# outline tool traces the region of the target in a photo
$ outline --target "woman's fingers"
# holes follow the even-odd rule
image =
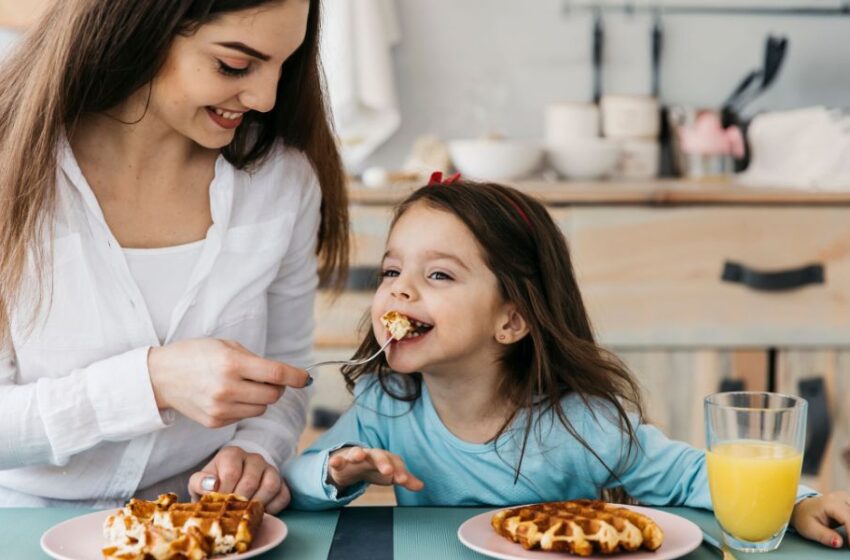
[[[193,500],[197,500],[202,495],[212,491],[217,491],[219,486],[219,481],[217,475],[214,471],[208,470],[206,466],[205,469],[197,472],[191,475],[188,485],[189,492]]]
[[[148,354],[148,370],[157,405],[160,409],[173,408],[206,427],[218,428],[242,419],[263,414],[265,407],[277,401],[287,386],[299,388],[309,384],[311,377],[303,370],[256,355],[233,341],[206,338],[173,342],[164,346],[151,348]],[[251,405],[244,408],[236,405]]]
[[[253,499],[262,502],[268,512],[271,503],[278,495],[283,484],[282,479],[277,469],[270,465],[266,465],[258,486],[254,494]]]
[[[301,388],[312,382],[309,374],[304,370],[279,362],[261,357],[246,351],[233,349],[235,363],[231,363],[231,367],[235,368],[243,379],[279,386],[288,386],[296,388]]]
[[[266,506],[266,511],[271,514],[275,514],[279,512],[289,505],[291,498],[290,490],[284,481],[281,486],[277,494]]]
[[[248,499],[257,499],[261,501],[265,504],[266,501],[256,496],[264,478],[267,467],[271,468],[261,455],[255,454],[245,454],[241,474],[234,488],[233,492]],[[279,475],[277,483],[271,491],[272,495],[276,493],[279,489]],[[274,468],[276,476],[277,471]]]
[[[219,487],[218,491],[222,493],[233,493],[242,476],[244,461],[246,454],[242,449],[235,447],[224,447],[219,451],[214,460],[219,481]]]
[[[284,393],[285,387],[243,380],[237,383],[233,389],[231,397],[233,401],[246,404],[267,406],[277,402]]]

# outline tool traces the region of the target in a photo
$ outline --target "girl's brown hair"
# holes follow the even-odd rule
[[[152,81],[162,66],[175,35],[191,35],[198,27],[228,13],[289,0],[55,0],[0,68],[0,267],[0,347],[8,340],[10,315],[18,301],[24,269],[32,254],[33,266],[44,280],[50,248],[43,237],[49,233],[55,194],[56,148],[64,132],[71,136],[77,122],[83,114],[110,110]],[[248,112],[230,145],[222,153],[236,168],[246,168],[266,157],[277,140],[304,152],[316,172],[322,190],[321,223],[319,233],[320,281],[343,285],[348,263],[348,218],[345,176],[325,104],[319,54],[320,0],[311,0],[305,40],[282,67],[275,107],[269,113]]]
[[[601,459],[570,423],[561,404],[566,395],[577,395],[593,413],[600,403],[615,413],[621,430],[628,435],[629,447],[628,456],[637,440],[633,425],[627,416],[630,411],[643,419],[643,406],[639,388],[625,367],[614,355],[597,345],[573,270],[566,240],[544,206],[534,199],[514,189],[497,184],[460,181],[448,186],[429,186],[418,189],[397,207],[391,226],[413,205],[423,205],[452,214],[463,222],[478,242],[485,262],[497,278],[503,298],[513,303],[530,328],[528,336],[508,348],[502,357],[503,375],[499,393],[512,408],[513,413],[495,437],[500,437],[521,411],[527,411],[524,436],[516,474],[520,474],[521,462],[534,421],[550,411],[555,413],[564,427],[616,477],[614,470]],[[365,365],[342,368],[349,390],[360,376],[375,373],[384,390],[395,398],[412,402],[421,395],[421,375],[394,376],[383,355]],[[370,328],[354,358],[367,358],[380,348]],[[397,390],[399,378],[408,385]]]

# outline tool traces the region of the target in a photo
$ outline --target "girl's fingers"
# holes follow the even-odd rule
[[[354,446],[356,447],[347,447],[336,451],[329,457],[328,464],[329,467],[339,469],[344,467],[348,464],[363,459],[360,457],[362,454],[362,448]]]
[[[389,453],[383,450],[377,449],[370,449],[368,454],[370,460],[377,471],[382,475],[391,477],[394,473],[394,467],[389,457]]]
[[[392,464],[392,483],[399,485],[411,491],[418,491],[424,488],[424,483],[408,471],[403,459],[397,455],[385,451],[387,460]]]
[[[382,449],[366,449],[359,447],[352,447],[331,456],[328,461],[328,468],[334,471],[334,479],[340,482],[340,479],[367,480],[375,484],[388,485],[396,484],[413,491],[418,491],[424,488],[424,483],[408,471],[404,462],[399,456]]]
[[[403,485],[408,481],[410,476],[402,459],[397,455],[393,454],[389,454],[389,459],[393,466],[394,475],[393,480],[394,483]]]
[[[346,458],[351,462],[360,462],[366,459],[367,455],[366,451],[363,448],[356,446],[352,447],[347,449],[349,450],[345,453]]]
[[[844,526],[850,532],[850,505],[846,500],[835,497],[838,499],[827,501],[825,510],[826,514],[833,520]],[[832,540],[827,545],[837,548],[842,547],[843,541],[839,533],[831,529],[825,529],[831,534]]]
[[[392,455],[395,466],[395,475],[394,482],[399,485],[411,491],[421,491],[424,487],[424,483],[414,475],[408,471],[404,461],[398,455]]]
[[[422,490],[425,486],[423,481],[422,481],[410,473],[406,482],[401,485],[411,491],[417,492]]]

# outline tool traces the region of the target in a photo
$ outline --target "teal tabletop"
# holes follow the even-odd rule
[[[288,526],[289,534],[280,546],[258,557],[262,560],[304,560],[323,559],[413,560],[454,559],[481,560],[485,557],[466,548],[457,538],[458,527],[468,518],[493,508],[444,508],[430,507],[410,508],[356,507],[324,512],[306,512],[286,511],[280,516]],[[92,511],[80,509],[0,508],[0,538],[4,544],[0,557],[12,559],[37,560],[49,558],[41,549],[39,543],[42,533],[57,523]],[[756,555],[763,560],[816,560],[848,557],[848,549],[833,550],[803,539],[795,534],[788,534],[777,552]],[[659,508],[689,519],[717,538],[719,533],[711,513],[687,508]],[[721,558],[720,552],[705,543],[684,558],[688,560],[712,560]],[[757,556],[736,553],[739,560]]]

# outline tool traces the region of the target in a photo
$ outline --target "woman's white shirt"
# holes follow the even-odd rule
[[[55,505],[71,500],[95,507],[111,507],[139,493],[150,495],[165,489],[181,492],[187,476],[225,444],[261,454],[279,468],[295,451],[297,439],[305,424],[309,391],[291,389],[262,416],[219,429],[208,429],[171,410],[157,410],[147,368],[148,348],[160,344],[151,314],[122,250],[112,234],[67,142],[58,149],[57,191],[52,248],[52,276],[46,283],[52,293],[33,323],[26,323],[34,289],[41,285],[29,270],[21,304],[12,316],[12,348],[0,355],[0,505]],[[302,152],[280,147],[251,172],[238,170],[219,156],[210,190],[212,222],[196,262],[170,316],[164,342],[203,337],[235,340],[255,353],[295,365],[309,364],[313,333],[313,304],[318,283],[316,249],[322,195],[313,169]]]
[[[201,255],[204,239],[196,242],[169,247],[148,249],[125,248],[123,252],[131,274],[139,289],[150,315],[158,339],[162,344],[167,336],[172,316],[181,297],[186,290],[192,273]]]

